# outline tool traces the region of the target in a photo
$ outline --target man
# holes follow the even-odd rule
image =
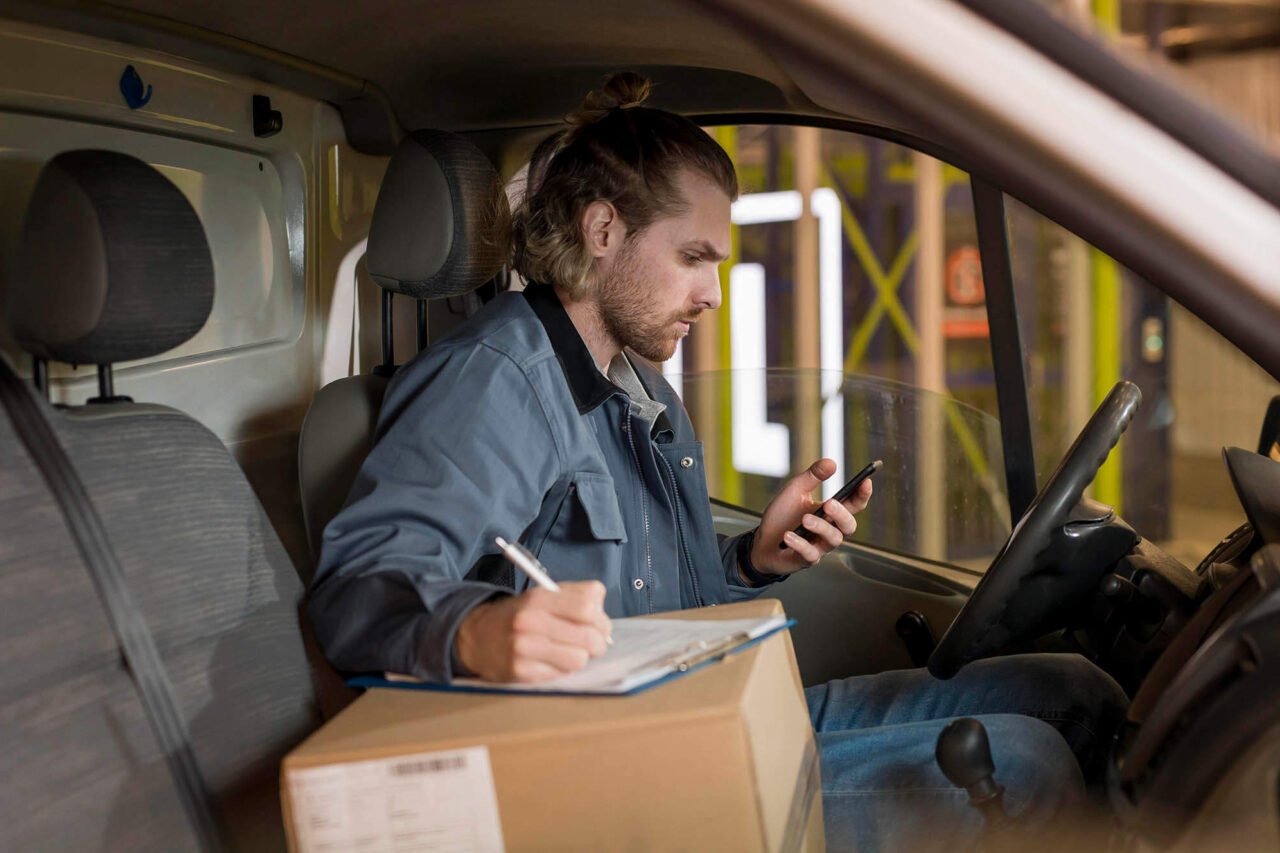
[[[606,650],[610,618],[739,600],[814,563],[851,533],[872,492],[869,480],[844,504],[828,501],[821,521],[811,494],[836,466],[820,459],[781,489],[752,533],[718,542],[712,525],[700,450],[679,399],[648,361],[664,361],[695,321],[720,304],[718,266],[730,253],[730,204],[738,190],[732,163],[708,135],[681,116],[642,107],[648,83],[624,73],[587,98],[549,160],[534,159],[526,200],[515,216],[515,265],[532,284],[524,292],[501,295],[461,329],[400,370],[390,387],[380,416],[379,437],[343,510],[327,528],[310,611],[329,658],[342,670],[392,670],[442,682],[462,673],[499,681],[541,681],[575,671]],[[982,821],[933,765],[933,743],[948,718],[984,714],[1011,814],[1043,822],[1080,796],[1081,768],[1101,751],[1097,722],[1123,705],[1124,697],[1111,680],[1079,658],[1042,656],[981,662],[944,685],[915,670],[833,682],[806,692],[821,752],[829,846],[895,849],[975,838]],[[563,591],[534,589],[497,556],[493,537],[520,538],[552,570]],[[790,533],[798,523],[814,534],[812,543]]]

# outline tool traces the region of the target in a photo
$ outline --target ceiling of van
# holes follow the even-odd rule
[[[638,0],[434,0],[427,2],[388,0],[123,0],[114,4],[38,4],[47,20],[50,7],[76,19],[70,28],[97,29],[99,34],[137,43],[158,33],[192,42],[220,43],[222,58],[245,55],[246,71],[262,77],[264,58],[287,67],[293,58],[375,84],[387,97],[400,124],[407,129],[434,127],[464,130],[528,127],[557,121],[609,72],[628,68],[646,73],[657,83],[653,104],[689,114],[760,111],[822,115],[763,46],[692,1]],[[278,55],[264,57],[262,47]]]

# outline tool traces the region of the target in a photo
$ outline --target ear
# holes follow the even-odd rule
[[[626,235],[626,229],[615,207],[607,201],[599,200],[591,202],[584,211],[581,220],[581,225],[585,245],[592,258],[605,258],[614,254],[621,245]]]

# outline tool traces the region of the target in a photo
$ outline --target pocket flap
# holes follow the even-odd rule
[[[613,479],[605,475],[578,474],[574,479],[578,498],[587,516],[592,534],[597,539],[609,539],[627,542],[626,530],[619,506]]]

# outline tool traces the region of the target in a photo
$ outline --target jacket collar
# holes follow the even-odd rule
[[[544,327],[565,376],[579,413],[587,414],[620,390],[597,367],[593,357],[551,285],[531,283],[522,291],[530,306]]]

